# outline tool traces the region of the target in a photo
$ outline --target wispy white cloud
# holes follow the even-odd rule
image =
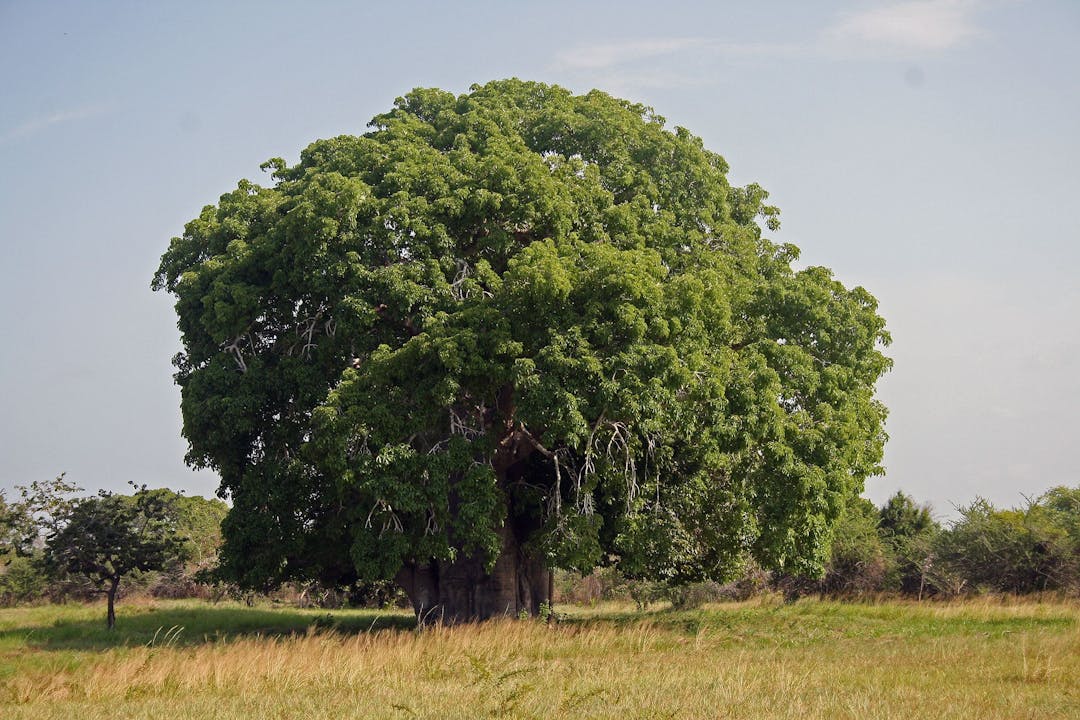
[[[30,136],[55,125],[82,120],[102,114],[107,111],[107,106],[96,104],[69,110],[59,111],[32,119],[20,125],[0,133],[0,145],[17,139]]]
[[[903,0],[899,2],[882,2],[862,10],[843,13],[833,17],[802,40],[784,43],[768,42],[727,42],[718,38],[680,37],[641,38],[575,46],[558,52],[552,64],[552,70],[598,82],[613,91],[676,86],[686,87],[712,83],[717,68],[723,65],[796,59],[893,59],[898,56],[915,58],[956,48],[987,34],[980,24],[980,12],[988,0]]]
[[[780,57],[806,53],[803,45],[763,42],[734,43],[699,37],[675,38],[640,39],[600,44],[581,45],[561,51],[556,56],[553,68],[560,70],[603,70],[651,60],[664,56],[696,56],[702,58],[714,58],[720,56],[731,60],[747,58]]]
[[[712,82],[717,65],[804,55],[806,49],[796,44],[762,43],[733,43],[701,37],[637,39],[572,47],[558,53],[551,67],[554,71],[585,78],[611,92],[631,96],[638,90],[649,88],[698,87]]]
[[[826,42],[853,43],[881,49],[923,51],[940,51],[959,46],[983,34],[977,22],[977,13],[980,4],[974,0],[910,0],[887,4],[861,11],[844,14],[822,34]]]
[[[632,40],[606,43],[582,45],[559,52],[556,56],[554,65],[556,69],[567,70],[600,70],[630,63],[678,53],[705,45],[708,41],[698,38],[658,38],[656,39]]]

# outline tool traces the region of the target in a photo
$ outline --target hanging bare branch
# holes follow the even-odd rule
[[[380,497],[370,510],[365,522],[365,528],[372,528],[372,519],[377,512],[384,516],[384,522],[380,532],[380,536],[388,531],[392,529],[397,532],[403,532],[403,525],[398,516],[390,504]]]
[[[554,457],[555,475],[554,500],[555,502],[555,517],[561,517],[561,476],[559,458],[557,453]]]
[[[595,472],[595,445],[597,441],[597,435],[599,430],[606,420],[606,411],[602,411],[593,426],[585,448],[585,456],[583,469],[583,473],[586,477]]]
[[[465,282],[470,276],[470,267],[463,259],[456,259],[457,272],[453,281],[450,286],[451,294],[457,302],[464,301],[469,295],[465,287]]]
[[[627,501],[628,507],[636,498],[639,491],[636,462],[631,447],[629,429],[627,425],[619,420],[607,423],[612,433],[606,448],[606,454],[608,462],[614,462],[617,452],[621,450],[624,476],[627,484]]]
[[[450,431],[451,435],[458,435],[472,441],[483,434],[483,429],[469,424],[471,414],[452,406],[449,409]]]
[[[221,348],[227,352],[232,352],[239,369],[242,373],[246,373],[248,369],[243,353],[240,347],[245,338],[245,334],[240,334],[229,344]]]
[[[362,454],[367,455],[372,455],[368,443],[368,434],[354,433],[348,440],[346,444],[346,457],[351,460]]]

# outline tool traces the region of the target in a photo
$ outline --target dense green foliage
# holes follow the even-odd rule
[[[148,591],[155,596],[176,598],[205,596],[210,589],[206,584],[217,565],[218,550],[221,544],[221,525],[228,511],[228,505],[221,500],[180,494],[165,488],[148,491],[170,507],[175,523],[176,533],[182,543],[180,555],[182,562],[170,563],[161,570],[139,575],[131,579],[138,582],[140,589]]]
[[[670,132],[651,110],[595,91],[579,97],[557,87],[512,80],[487,84],[459,97],[439,90],[415,90],[372,121],[368,134],[315,141],[294,166],[268,161],[275,184],[265,188],[245,180],[185,227],[164,255],[153,286],[174,293],[184,349],[176,358],[190,464],[216,469],[235,506],[225,523],[224,569],[251,587],[310,577],[334,580],[390,578],[403,563],[498,555],[500,527],[526,528],[523,546],[551,565],[585,568],[612,560],[632,575],[682,579],[725,576],[750,555],[767,565],[814,572],[827,558],[831,526],[881,460],[885,409],[873,398],[874,384],[890,364],[878,348],[889,340],[872,296],[861,288],[846,289],[824,268],[791,269],[798,250],[765,240],[758,219],[775,228],[777,212],[759,186],[730,187],[726,163],[682,127]]]
[[[177,534],[183,541],[183,556],[195,567],[209,567],[216,561],[217,553],[221,543],[221,525],[228,510],[227,504],[218,499],[209,499],[199,496],[187,496],[164,488],[146,491],[169,505],[175,521]]]

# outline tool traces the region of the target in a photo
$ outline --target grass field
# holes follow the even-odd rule
[[[0,610],[0,719],[186,718],[796,718],[1080,718],[1080,606],[1074,603],[977,600],[951,604],[909,603],[850,604],[810,601],[787,604],[768,599],[690,611],[637,613],[626,607],[570,608],[557,624],[509,620],[474,626],[415,630],[408,615],[367,611],[318,611],[187,602],[120,605],[117,631],[104,631],[104,607],[74,605]]]

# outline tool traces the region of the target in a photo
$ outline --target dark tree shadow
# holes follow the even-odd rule
[[[115,630],[106,630],[104,605],[91,619],[68,619],[62,612],[0,631],[0,647],[22,647],[45,651],[92,651],[120,647],[151,646],[191,646],[232,641],[250,637],[280,638],[319,632],[346,636],[379,631],[409,632],[417,628],[412,612],[353,609],[312,611],[281,607],[240,607],[233,605],[192,604],[154,607],[120,605]],[[657,629],[691,637],[706,628],[717,637],[729,636],[732,642],[810,644],[831,641],[839,637],[874,637],[878,636],[923,637],[981,634],[988,637],[1043,628],[1068,628],[1076,625],[1075,616],[949,617],[921,614],[880,616],[874,606],[812,605],[685,610],[663,608],[647,611],[601,611],[586,614],[558,615],[558,624],[572,627],[603,625],[619,629],[632,628],[644,622]]]
[[[67,620],[62,617],[45,624],[38,623],[0,630],[0,645],[15,643],[39,650],[102,650],[115,647],[136,646],[188,646],[229,641],[245,637],[284,637],[315,632],[328,632],[347,635],[384,630],[412,630],[417,625],[412,614],[350,609],[315,612],[289,609],[245,608],[212,605],[150,608],[126,608],[120,605],[115,630],[106,630],[104,607],[100,619],[86,620]]]

